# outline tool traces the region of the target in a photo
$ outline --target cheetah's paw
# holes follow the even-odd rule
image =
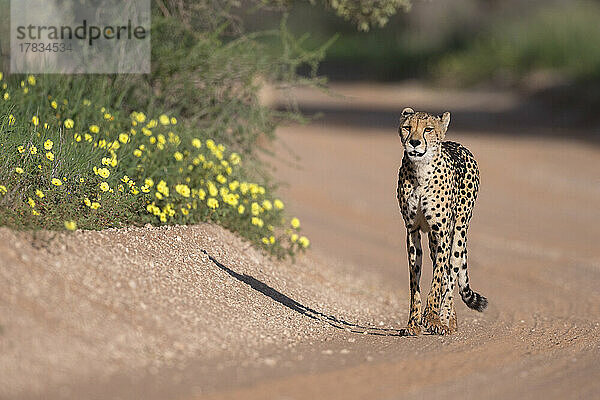
[[[432,313],[427,313],[423,318],[423,326],[428,333],[439,335],[443,335],[451,333],[449,327],[443,324],[440,319],[439,315]]]
[[[404,329],[406,336],[417,336],[421,334],[422,332],[422,327],[417,323],[413,322],[409,322],[406,328]]]

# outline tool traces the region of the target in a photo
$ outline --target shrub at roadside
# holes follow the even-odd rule
[[[296,252],[309,246],[309,239],[299,234],[300,222],[285,215],[283,202],[274,196],[271,189],[264,183],[252,181],[241,155],[228,149],[222,144],[184,127],[175,117],[164,114],[153,117],[139,111],[128,113],[108,109],[97,102],[102,96],[71,103],[68,98],[57,98],[47,92],[33,75],[20,80],[0,80],[0,224],[18,228],[73,229],[96,229],[134,224],[184,224],[212,221],[240,234],[278,257],[293,256]]]

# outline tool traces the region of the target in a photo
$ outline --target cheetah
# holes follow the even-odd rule
[[[401,113],[399,131],[404,153],[398,177],[397,197],[407,232],[407,246],[410,281],[410,312],[406,331],[408,335],[419,335],[423,330],[429,333],[442,335],[456,332],[457,325],[453,294],[457,276],[460,296],[468,307],[481,312],[487,307],[487,299],[470,288],[467,270],[467,232],[480,183],[477,163],[470,151],[458,143],[444,140],[450,120],[450,113],[446,112],[438,117],[425,112],[416,112],[411,108],[405,108]],[[420,280],[422,260],[421,231],[426,232],[428,236],[430,255],[433,265],[433,277],[423,314],[421,312]]]

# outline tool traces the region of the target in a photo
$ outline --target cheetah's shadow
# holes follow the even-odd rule
[[[211,262],[234,278],[248,285],[253,289],[272,299],[282,305],[296,312],[312,319],[324,322],[334,327],[351,333],[380,336],[410,336],[405,329],[385,328],[369,326],[365,326],[349,322],[332,315],[328,315],[298,302],[263,282],[249,275],[238,273],[224,265],[209,254],[205,249],[200,250],[209,257]]]

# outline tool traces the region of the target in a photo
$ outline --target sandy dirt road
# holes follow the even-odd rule
[[[47,241],[0,229],[0,398],[37,398],[326,399],[474,397],[485,398],[597,398],[600,390],[600,257],[600,148],[595,140],[550,126],[537,116],[540,111],[513,93],[441,92],[410,85],[398,86],[351,85],[335,87],[347,98],[331,99],[301,92],[301,106],[326,112],[323,119],[308,126],[280,129],[281,147],[289,148],[302,159],[282,156],[274,161],[280,177],[293,184],[282,189],[290,209],[300,217],[314,249],[295,264],[270,261],[231,234],[215,226],[128,229],[80,233]],[[466,144],[478,158],[483,182],[470,230],[469,271],[473,288],[488,297],[491,306],[482,315],[461,304],[457,307],[459,332],[448,337],[422,336],[415,338],[394,336],[407,320],[408,286],[404,230],[395,199],[395,181],[402,154],[395,130],[397,112],[409,104],[416,109],[454,112],[448,138]],[[422,286],[426,289],[431,278],[430,261],[425,259]]]

